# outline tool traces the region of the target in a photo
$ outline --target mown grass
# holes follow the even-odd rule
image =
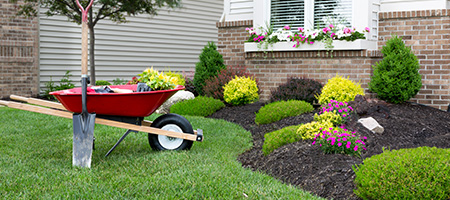
[[[86,169],[72,167],[72,120],[63,118],[0,107],[0,197],[6,199],[248,199],[279,199],[319,199],[295,187],[283,184],[270,176],[243,168],[236,159],[239,154],[252,146],[251,135],[240,126],[220,120],[216,120],[199,117],[188,117],[194,128],[203,128],[205,137],[205,141],[201,143],[196,142],[190,151],[172,152],[157,152],[150,149],[146,133],[130,134],[107,159],[103,157],[125,130],[96,124],[95,132],[96,142],[96,148],[93,154],[92,169]]]

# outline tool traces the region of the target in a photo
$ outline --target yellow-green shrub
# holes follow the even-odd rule
[[[322,88],[321,95],[316,98],[318,99],[320,104],[325,104],[330,102],[330,100],[336,100],[342,102],[346,102],[353,101],[355,97],[357,94],[364,95],[364,91],[361,87],[359,83],[355,83],[352,81],[341,76],[337,75],[336,76],[328,80],[328,83]]]
[[[313,139],[315,138],[317,134],[322,134],[322,130],[332,128],[334,127],[332,123],[328,121],[316,122],[318,121],[313,121],[313,122],[305,124],[302,125],[298,128],[297,133],[303,141],[304,140],[308,140]]]
[[[342,117],[334,111],[335,112],[325,112],[319,115],[316,113],[314,116],[314,120],[318,122],[323,122],[327,121],[332,123],[334,126],[341,125],[343,122]]]
[[[258,88],[256,82],[256,81],[249,77],[239,77],[237,76],[229,82],[224,86],[224,98],[225,102],[229,103],[232,105],[242,105],[255,102],[259,99]]]
[[[168,72],[165,73],[165,74],[170,77],[172,78],[172,77],[176,78],[176,83],[174,84],[179,85],[185,86],[185,80],[183,75],[182,74],[170,71]]]

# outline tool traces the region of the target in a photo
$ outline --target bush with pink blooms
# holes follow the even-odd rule
[[[360,137],[356,135],[356,132],[352,132],[344,128],[344,126],[339,127],[331,128],[322,128],[322,134],[317,134],[312,144],[314,145],[318,145],[323,152],[327,154],[336,153],[345,154],[353,156],[360,156],[362,150],[366,150],[364,140],[368,138],[364,137]]]

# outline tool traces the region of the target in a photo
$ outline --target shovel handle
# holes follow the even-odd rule
[[[86,77],[87,76],[88,68],[88,22],[88,12],[92,5],[94,0],[90,0],[90,1],[87,7],[85,8],[80,4],[79,0],[76,0],[76,2],[81,11],[82,15],[82,61],[81,65],[82,69],[82,74],[81,72],[82,77]]]

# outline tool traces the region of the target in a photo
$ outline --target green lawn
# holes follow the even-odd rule
[[[173,152],[157,152],[151,150],[145,133],[130,134],[108,158],[103,157],[125,130],[96,124],[95,132],[96,142],[96,149],[93,154],[92,169],[84,169],[72,167],[72,120],[46,115],[0,107],[0,198],[5,199],[248,199],[279,199],[319,199],[295,187],[284,184],[269,176],[243,168],[236,159],[238,155],[251,147],[251,134],[239,126],[222,120],[216,120],[199,117],[188,117],[194,128],[200,128],[204,130],[205,141],[201,143],[195,142],[191,151]]]

